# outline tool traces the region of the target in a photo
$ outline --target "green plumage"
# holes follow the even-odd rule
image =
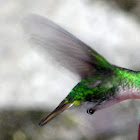
[[[93,105],[89,109],[87,105],[88,114],[92,114],[96,111],[112,105],[121,101],[128,99],[136,98],[140,98],[140,72],[137,72],[130,70],[118,67],[111,64],[106,60],[103,57],[90,47],[62,28],[51,21],[42,17],[36,15],[32,15],[25,19],[24,27],[30,35],[32,41],[42,47],[43,51],[44,52],[51,55],[53,59],[60,63],[64,67],[72,72],[73,72],[79,76],[81,80],[71,91],[68,95],[50,115],[40,122],[41,126],[47,123],[62,112],[72,105],[80,105],[87,102]]]
[[[126,89],[126,88],[131,90],[135,89],[140,90],[140,73],[138,72],[133,71],[125,69],[120,68],[115,66],[110,66],[112,67],[109,67],[108,71],[103,71],[99,73],[99,72],[93,74],[93,76],[81,80],[72,90],[65,100],[67,100],[70,102],[78,101],[82,101],[86,102],[87,101],[91,102],[95,102],[95,101],[100,103],[111,98],[113,98],[117,97],[117,94],[121,88],[122,91]]]

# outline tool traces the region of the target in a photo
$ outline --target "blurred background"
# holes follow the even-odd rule
[[[50,61],[48,56],[44,57],[42,53],[37,51],[28,41],[26,35],[23,31],[21,24],[21,19],[31,13],[35,13],[47,17],[63,27],[89,45],[106,58],[110,63],[127,68],[140,71],[140,1],[136,0],[53,0],[0,0],[0,140],[72,140],[133,140],[137,139],[138,126],[140,121],[140,100],[131,100],[122,102],[111,107],[98,112],[91,116],[86,113],[86,110],[80,108],[70,109],[62,114],[44,127],[40,127],[38,124],[42,118],[43,118],[56,107],[79,81],[78,77],[59,66],[55,65]]]

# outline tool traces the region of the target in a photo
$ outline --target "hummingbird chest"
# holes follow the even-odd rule
[[[96,110],[102,109],[110,106],[124,100],[129,99],[140,98],[140,82],[139,77],[132,73],[133,72],[128,73],[128,71],[127,71],[121,70],[123,71],[117,71],[116,74],[111,74],[103,77],[102,75],[97,76],[90,78],[82,80],[74,87],[68,96],[71,101],[80,101],[88,108],[91,106]]]

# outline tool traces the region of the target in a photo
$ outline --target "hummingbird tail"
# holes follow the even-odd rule
[[[64,111],[74,103],[65,102],[67,101],[63,100],[55,110],[51,113],[44,119],[38,124],[41,126],[42,126],[46,124],[58,115]]]

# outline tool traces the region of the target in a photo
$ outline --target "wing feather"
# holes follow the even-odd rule
[[[23,20],[23,25],[26,32],[30,35],[30,39],[36,44],[43,48],[43,52],[44,52],[51,55],[56,61],[69,70],[77,74],[82,78],[88,77],[92,72],[97,70],[100,66],[101,69],[103,62],[107,65],[109,64],[106,60],[95,51],[84,43],[58,25],[51,21],[43,17],[36,15],[30,15]]]

